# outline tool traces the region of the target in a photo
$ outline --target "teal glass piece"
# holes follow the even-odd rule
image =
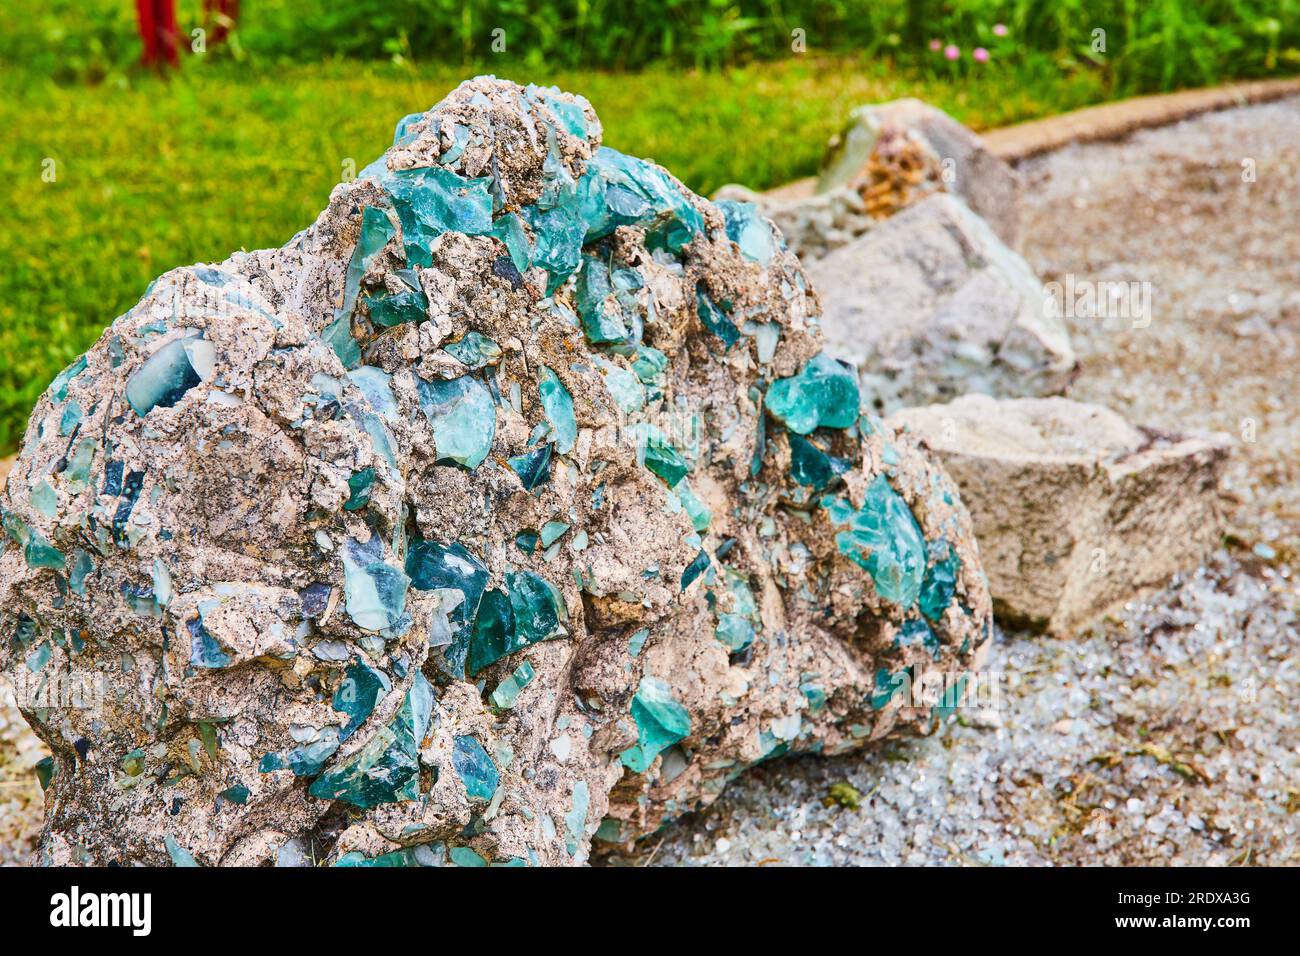
[[[259,772],[264,773],[288,769],[297,777],[313,777],[319,774],[327,761],[337,752],[341,740],[338,727],[328,726],[319,729],[313,739],[305,741],[285,754],[269,753],[263,756],[259,764]]]
[[[703,283],[698,283],[696,291],[697,311],[701,322],[708,331],[723,341],[724,350],[728,350],[739,340],[740,331],[724,310],[717,305],[705,289]]]
[[[945,539],[938,539],[936,551],[941,552],[941,556],[929,564],[924,575],[919,596],[919,606],[922,613],[932,621],[939,621],[947,607],[951,604],[956,588],[957,578],[961,567],[960,559],[950,544]]]
[[[454,866],[472,868],[485,868],[489,866],[488,862],[480,855],[469,847],[454,847],[449,852],[450,859]]]
[[[483,384],[471,376],[467,375],[455,379],[426,381],[417,377],[417,388],[420,406],[431,426],[440,463],[454,463],[471,470],[478,467],[490,451],[496,430],[496,411],[491,394]]]
[[[566,532],[570,526],[568,523],[560,521],[549,521],[543,526],[540,536],[540,542],[542,547],[547,548]]]
[[[635,373],[630,371],[602,356],[596,355],[593,360],[602,377],[603,382],[620,411],[628,415],[634,414],[642,410],[647,402],[646,389]]]
[[[419,289],[408,288],[396,293],[384,292],[373,295],[366,295],[362,301],[366,304],[370,320],[376,325],[389,328],[408,323],[419,324],[428,317],[428,301],[424,292]]]
[[[66,565],[66,557],[64,553],[56,548],[43,536],[37,532],[31,531],[24,547],[24,558],[29,568],[63,570]]]
[[[432,262],[430,251],[433,240],[448,231],[478,236],[491,234],[493,204],[490,190],[491,178],[468,179],[440,166],[393,171],[380,174],[379,181],[391,196],[401,224],[407,267],[430,266]]]
[[[750,646],[756,637],[755,627],[742,614],[730,613],[724,613],[719,616],[719,622],[715,630],[715,638],[726,645],[731,652],[739,652]]]
[[[151,570],[151,576],[155,601],[161,607],[167,607],[174,597],[174,589],[171,574],[165,563],[159,558],[155,558]]]
[[[535,670],[528,661],[524,661],[506,678],[501,681],[489,697],[493,706],[503,710],[507,710],[513,707],[517,701],[520,693],[535,678]]]
[[[190,666],[197,669],[219,669],[231,666],[233,660],[216,639],[206,629],[203,624],[201,614],[187,621],[187,627],[191,640]]]
[[[54,777],[55,769],[54,761],[52,757],[46,757],[37,762],[33,769],[37,777],[39,783],[43,791],[48,791]]]
[[[640,382],[654,392],[662,391],[666,382],[666,373],[668,365],[668,358],[666,354],[655,348],[641,344],[627,346],[615,346],[612,351],[630,358],[632,371]]]
[[[548,442],[520,455],[510,457],[507,461],[511,469],[516,472],[524,489],[529,492],[543,486],[550,478],[550,468],[552,456],[553,444]]]
[[[145,751],[139,748],[135,748],[124,755],[120,762],[120,766],[123,772],[129,777],[138,777],[143,771],[145,767]]]
[[[577,206],[576,198],[572,198],[552,208],[544,209],[537,205],[522,207],[520,214],[533,233],[534,240],[531,250],[532,264],[542,267],[548,274],[547,295],[553,294],[579,267],[586,229]]]
[[[448,589],[460,591],[464,601],[449,614],[450,621],[462,626],[467,625],[474,620],[490,575],[486,565],[459,543],[444,546],[428,540],[419,540],[411,543],[404,567],[413,587],[425,591]]]
[[[70,485],[70,489],[75,493],[84,489],[89,480],[93,463],[98,447],[93,438],[85,438],[78,442],[70,458],[67,469],[64,474]]]
[[[241,806],[247,805],[248,800],[251,795],[251,791],[246,787],[241,784],[235,784],[228,788],[219,792],[218,796],[233,804]]]
[[[763,266],[767,266],[776,252],[777,246],[771,227],[764,219],[754,204],[720,199],[716,204],[724,216],[726,233],[729,239],[737,244],[744,257]]]
[[[586,139],[588,128],[584,109],[580,104],[568,102],[557,97],[546,97],[545,102],[559,122],[561,128],[573,136]]]
[[[473,371],[484,367],[497,365],[503,353],[501,346],[490,338],[475,331],[470,331],[457,341],[445,346],[444,350]]]
[[[343,679],[335,691],[332,700],[333,709],[345,715],[347,719],[340,732],[340,739],[345,740],[369,718],[379,700],[392,690],[392,685],[386,674],[372,667],[362,659],[357,658],[345,669]]]
[[[55,518],[58,512],[58,496],[46,480],[42,479],[32,490],[30,494],[30,502],[32,506],[47,518]]]
[[[791,453],[790,473],[793,480],[799,484],[821,490],[827,487],[853,467],[849,461],[829,454],[812,442],[792,432],[788,436]]]
[[[910,618],[904,621],[895,639],[895,646],[901,648],[907,647],[919,644],[937,661],[941,653],[941,643],[930,626],[923,618]]]
[[[73,551],[72,564],[69,574],[69,586],[74,593],[83,598],[86,594],[85,583],[86,579],[94,570],[93,560],[87,552],[81,549],[77,549]]]
[[[309,795],[324,800],[338,800],[367,810],[382,804],[416,800],[419,796],[419,749],[431,723],[433,702],[433,688],[418,670],[410,689],[397,713],[382,733],[377,733],[358,754],[334,769],[316,779],[308,789]]]
[[[773,360],[780,340],[781,326],[775,322],[763,322],[745,321],[741,327],[741,331],[754,339],[756,355],[760,364],[770,364]]]
[[[909,684],[906,670],[891,674],[887,668],[881,668],[876,671],[874,682],[875,686],[870,699],[870,704],[873,709],[880,710],[887,706]]]
[[[345,574],[345,609],[356,625],[366,631],[379,632],[395,628],[402,619],[410,579],[402,570],[377,560],[372,560],[361,553],[356,560],[350,552],[352,548],[344,548],[342,556]]]
[[[26,657],[25,662],[28,671],[34,674],[39,672],[49,661],[52,655],[52,650],[48,641],[40,644]]]
[[[80,424],[84,416],[84,412],[81,405],[73,399],[65,408],[60,418],[59,433],[63,436],[71,436]]]
[[[513,610],[509,596],[503,591],[493,589],[484,592],[472,627],[465,666],[466,673],[472,677],[479,671],[524,646],[516,643]]]
[[[368,467],[352,474],[348,481],[350,496],[343,506],[345,510],[352,511],[362,510],[369,504],[376,473],[374,467]]]
[[[565,815],[566,841],[566,849],[571,857],[576,856],[579,849],[585,841],[587,816],[590,808],[590,796],[588,784],[585,780],[579,780],[573,785],[571,810]]]
[[[708,529],[711,521],[711,514],[707,506],[696,496],[688,483],[683,479],[671,491],[677,496],[690,520],[695,531],[703,533]]]
[[[152,355],[126,380],[125,395],[128,402],[137,415],[143,417],[155,408],[166,408],[175,406],[189,390],[212,377],[215,364],[215,350],[212,343],[203,338],[201,332],[192,332],[169,342]]]
[[[663,248],[677,254],[696,236],[705,231],[702,217],[683,191],[666,172],[646,161],[625,155],[607,147],[601,147],[591,159],[579,187],[582,216],[587,225],[586,244],[612,233],[619,225],[645,226],[647,246],[652,249]]]
[[[638,657],[643,649],[646,642],[650,636],[650,632],[648,628],[643,628],[633,633],[629,639],[628,646],[628,652],[630,656],[634,658]]]
[[[537,532],[529,530],[519,532],[516,536],[515,541],[516,545],[520,551],[527,555],[532,555],[538,546],[540,537]]]
[[[391,384],[392,376],[373,366],[365,365],[348,372],[348,378],[362,393],[370,407],[383,418],[390,419],[397,418],[398,408]]]
[[[368,858],[359,851],[352,851],[339,857],[334,866],[341,868],[416,868],[442,866],[443,852],[440,844],[433,845],[420,845],[393,851]]]
[[[572,396],[554,372],[544,365],[540,368],[539,395],[546,416],[551,426],[556,452],[563,455],[571,452],[576,445],[578,430]]]
[[[817,715],[824,709],[828,699],[824,687],[815,680],[815,675],[801,675],[800,691],[808,702],[808,710],[811,715]]]
[[[675,488],[691,469],[682,456],[673,448],[656,432],[647,432],[644,447],[644,463],[646,468],[666,483],[669,488]]]
[[[642,677],[631,705],[631,715],[637,727],[638,743],[620,754],[620,761],[635,773],[644,773],[661,751],[687,737],[691,730],[690,713],[673,697],[671,689],[665,682],[653,677]]]
[[[710,559],[706,551],[701,550],[694,560],[684,569],[681,579],[681,590],[684,591],[709,567]]]
[[[446,166],[451,166],[457,163],[463,155],[470,142],[471,131],[468,127],[455,122],[452,127],[452,145],[440,154],[438,161],[439,165]]]
[[[335,320],[347,320],[352,316],[364,277],[371,269],[375,260],[396,234],[396,228],[387,210],[374,206],[368,206],[363,209],[357,242],[350,257],[345,273],[343,302],[340,310],[335,316]]]
[[[515,641],[519,647],[554,638],[566,636],[567,610],[562,594],[544,578],[532,572],[526,571],[507,574],[506,581],[515,624]]]
[[[526,273],[532,266],[530,242],[520,217],[512,213],[505,213],[495,220],[490,234],[504,244],[512,264],[520,274]]]
[[[862,508],[854,513],[847,530],[836,533],[836,543],[840,551],[869,572],[880,596],[909,609],[917,602],[926,565],[926,550],[922,533],[905,501],[893,489],[882,474],[867,487]]]
[[[190,852],[179,845],[172,836],[168,835],[164,837],[164,845],[175,867],[198,867],[198,863]]]
[[[799,435],[807,435],[818,427],[849,428],[858,418],[859,390],[853,373],[824,353],[819,353],[795,376],[775,381],[767,393],[766,408],[769,413]]]
[[[425,113],[413,113],[405,116],[396,124],[393,141],[393,146],[402,146],[409,145],[416,137],[413,127],[424,118]]]
[[[593,344],[619,343],[628,340],[632,333],[622,307],[617,298],[611,272],[604,260],[584,254],[576,285],[576,305],[586,338]]]
[[[766,417],[763,413],[764,396],[757,388],[750,388],[749,397],[756,405],[758,412],[755,428],[754,449],[750,464],[750,477],[757,477],[762,469],[767,446]]]
[[[70,383],[87,368],[87,359],[83,354],[55,377],[48,388],[51,400],[55,405],[66,400]]]
[[[361,364],[362,355],[359,343],[355,339],[352,333],[350,318],[346,315],[342,315],[322,330],[321,339],[332,348],[344,368],[349,369]]]
[[[491,801],[499,784],[499,773],[495,764],[481,743],[474,736],[461,735],[454,738],[452,761],[453,767],[464,785],[471,800]]]

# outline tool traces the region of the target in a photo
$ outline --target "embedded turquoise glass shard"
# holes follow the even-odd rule
[[[539,205],[524,206],[519,213],[534,234],[530,255],[533,264],[540,266],[548,273],[547,295],[552,295],[579,266],[586,230],[578,208],[576,198],[571,198],[552,208],[543,208]]]
[[[567,635],[568,612],[562,594],[544,578],[532,572],[526,571],[506,574],[506,582],[514,618],[516,642],[523,646]]]
[[[586,338],[593,344],[619,343],[629,339],[631,332],[624,312],[617,300],[611,271],[603,259],[584,254],[576,285],[576,304]]]
[[[398,408],[391,384],[392,376],[373,366],[365,365],[348,372],[348,378],[361,391],[367,402],[375,412],[385,419],[395,419],[398,414]]]
[[[352,474],[348,481],[349,493],[349,498],[343,505],[344,510],[353,511],[363,510],[369,503],[376,474],[374,467],[368,467]]]
[[[696,580],[700,577],[709,566],[710,560],[708,553],[701,549],[696,557],[684,570],[681,578],[680,589],[684,591]]]
[[[439,463],[454,463],[471,470],[478,467],[490,451],[496,430],[496,411],[491,394],[485,385],[472,376],[467,375],[457,378],[426,381],[417,377],[417,389],[420,406],[432,428]]]
[[[433,241],[443,233],[456,232],[474,236],[489,235],[493,231],[491,178],[466,178],[440,166],[380,172],[379,183],[390,194],[401,224],[407,267],[430,266],[432,262],[430,248]]]
[[[187,621],[186,625],[191,639],[190,666],[197,669],[221,669],[230,666],[233,662],[232,658],[204,626],[202,620],[203,608],[199,607],[199,615]]]
[[[715,205],[723,212],[728,239],[736,243],[744,257],[763,266],[769,265],[778,247],[770,225],[763,218],[754,204],[720,199]]]
[[[676,496],[690,520],[695,531],[702,533],[708,529],[711,521],[711,514],[707,506],[696,495],[686,481],[682,480],[671,491]]]
[[[662,480],[670,489],[675,488],[678,484],[690,471],[689,465],[677,450],[667,443],[658,431],[646,429],[643,433],[645,437],[644,444],[644,466]]]
[[[539,382],[539,395],[543,410],[550,424],[555,444],[555,451],[561,454],[569,454],[576,445],[578,429],[572,396],[554,372],[546,366],[541,366]]]
[[[792,431],[805,436],[819,427],[848,428],[857,420],[859,405],[859,389],[854,375],[841,364],[824,353],[818,353],[797,375],[775,381],[768,391],[765,404],[768,412]]]
[[[328,726],[315,731],[313,739],[305,741],[284,754],[274,753],[265,754],[259,764],[259,772],[264,773],[287,769],[296,776],[305,777],[313,777],[320,773],[325,764],[339,748],[341,739],[338,727]]]
[[[356,625],[363,630],[374,632],[386,631],[397,627],[403,618],[406,594],[411,580],[402,570],[378,560],[374,560],[349,543],[342,553],[345,575],[345,609]]]
[[[507,677],[501,681],[490,696],[491,703],[495,707],[502,710],[512,709],[516,703],[521,692],[535,678],[535,670],[529,661],[524,661]]]
[[[459,591],[464,599],[449,615],[450,620],[462,627],[472,622],[477,612],[489,578],[488,567],[462,545],[454,542],[446,547],[430,540],[417,540],[410,544],[404,568],[414,589],[426,591],[449,589]]]
[[[335,316],[336,320],[351,318],[364,277],[372,267],[375,260],[393,238],[397,231],[388,211],[376,206],[367,206],[362,211],[361,222],[357,242],[350,257],[345,274],[343,303],[341,309]]]
[[[742,615],[728,612],[720,615],[718,624],[715,629],[715,637],[733,653],[741,651],[750,646],[756,637],[755,627]]]
[[[703,218],[690,200],[666,172],[644,160],[626,155],[602,146],[591,159],[579,187],[583,218],[587,225],[585,242],[590,243],[611,233],[621,225],[645,226],[647,248],[664,248],[676,255],[692,240],[704,231]]]
[[[531,246],[527,233],[519,216],[512,213],[506,213],[495,219],[490,235],[504,243],[512,264],[520,274],[526,273],[532,266]]]
[[[848,461],[829,454],[812,442],[794,433],[788,435],[791,453],[790,475],[796,483],[819,490],[826,488],[842,475],[849,471],[853,465]]]
[[[433,705],[433,688],[420,672],[416,671],[412,685],[393,720],[370,740],[357,755],[315,780],[307,792],[318,799],[341,801],[363,809],[369,809],[382,804],[416,800],[419,796],[419,749],[429,727]]]
[[[876,671],[874,682],[874,688],[870,698],[870,704],[873,709],[880,710],[887,706],[900,692],[905,691],[909,683],[908,672],[904,670],[891,674],[887,668],[881,668]]]
[[[55,377],[48,388],[51,400],[55,404],[63,402],[67,397],[70,383],[87,368],[88,363],[86,356],[82,355]]]
[[[835,541],[839,550],[871,575],[880,596],[909,610],[918,601],[926,565],[926,546],[921,530],[906,503],[881,474],[867,486],[862,508],[855,511],[843,500],[825,503],[835,524],[848,523],[849,529],[837,532]]]
[[[593,361],[601,376],[603,383],[619,409],[625,414],[634,414],[645,407],[647,397],[645,387],[635,374],[603,356],[593,355]]]
[[[937,661],[941,654],[941,645],[939,639],[927,622],[922,618],[910,618],[905,621],[895,637],[895,646],[901,648],[917,645],[921,645]]]
[[[443,347],[445,351],[473,371],[484,367],[497,365],[502,357],[503,351],[499,344],[490,338],[475,331],[470,331],[457,341]]]
[[[395,127],[393,141],[393,146],[402,146],[409,145],[416,137],[413,127],[424,118],[425,113],[413,113],[405,116],[399,120]]]
[[[701,322],[708,331],[723,341],[724,350],[729,350],[739,339],[740,331],[723,309],[719,307],[705,289],[703,283],[699,283],[696,290],[697,310]]]
[[[215,365],[215,350],[212,343],[202,337],[202,332],[191,331],[169,342],[148,358],[137,371],[128,378],[125,389],[127,401],[136,414],[143,417],[155,408],[166,408],[175,406],[190,389],[212,378]]]
[[[548,442],[517,456],[510,457],[507,461],[510,468],[516,472],[524,489],[531,492],[549,481],[553,444]]]
[[[372,667],[362,659],[357,658],[344,670],[344,676],[332,698],[333,709],[344,714],[347,719],[339,734],[340,740],[345,740],[369,718],[379,700],[392,690],[391,683],[386,674]]]
[[[691,728],[690,713],[673,697],[671,688],[662,680],[648,676],[642,678],[631,703],[631,716],[637,727],[638,743],[620,754],[620,761],[635,773],[644,773],[661,752],[689,735]]]
[[[535,573],[526,571],[506,574],[507,591],[491,590],[484,592],[469,641],[466,670],[470,677],[497,661],[540,641],[567,636],[568,611],[562,595],[553,585]]]
[[[452,765],[465,787],[467,793],[471,800],[491,801],[499,784],[499,771],[486,750],[476,737],[468,735],[459,735],[454,738],[452,760]]]
[[[580,780],[573,785],[571,810],[564,817],[567,834],[566,849],[571,857],[576,856],[586,834],[586,821],[590,806],[590,792],[586,780]]]
[[[931,544],[932,561],[927,568],[922,583],[919,598],[919,605],[923,614],[932,621],[939,621],[947,607],[951,604],[956,588],[957,578],[961,565],[960,559],[951,544],[941,538]]]
[[[387,328],[395,327],[404,324],[419,324],[428,317],[428,300],[421,288],[407,285],[400,291],[395,293],[386,291],[365,296],[362,301],[366,304],[370,320],[376,325]]]

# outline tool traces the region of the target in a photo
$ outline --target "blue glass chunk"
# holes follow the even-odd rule
[[[569,454],[576,445],[578,429],[572,396],[554,372],[544,365],[540,367],[539,388],[539,396],[546,416],[550,424],[555,441],[556,451],[560,454]]]
[[[347,720],[340,732],[340,740],[346,740],[370,716],[379,700],[392,689],[390,680],[383,672],[375,669],[358,657],[344,670],[344,677],[332,697],[332,707],[345,715]]]
[[[499,773],[495,764],[481,743],[474,736],[461,735],[454,738],[452,761],[454,769],[462,781],[471,800],[491,801],[499,784]]]
[[[836,543],[840,551],[869,572],[880,596],[909,609],[917,602],[926,565],[926,551],[923,535],[906,503],[881,474],[867,487],[862,508],[855,511],[842,500],[828,503],[832,521],[837,524],[849,523],[849,529],[836,533]]]
[[[620,753],[621,762],[636,773],[644,773],[659,753],[686,737],[691,731],[690,713],[673,697],[671,689],[664,681],[651,677],[642,677],[631,706],[631,715],[637,727],[638,744]]]
[[[439,462],[458,464],[470,470],[477,468],[490,451],[496,430],[496,411],[491,394],[483,384],[471,376],[467,375],[455,379],[426,381],[416,378],[420,406],[432,428]]]
[[[769,413],[799,435],[807,435],[818,427],[849,428],[858,418],[859,394],[857,383],[853,373],[824,353],[819,353],[795,376],[775,381],[767,393],[766,408]]]
[[[812,442],[792,432],[788,436],[791,452],[790,475],[796,483],[820,490],[825,488],[853,467],[847,460],[830,455]]]
[[[524,489],[530,492],[549,482],[553,443],[546,443],[521,455],[508,458],[508,464],[517,474]]]
[[[454,542],[446,547],[430,540],[419,540],[411,543],[405,565],[412,587],[425,591],[447,589],[459,591],[463,596],[463,602],[448,615],[458,625],[467,625],[474,619],[489,578],[488,567],[462,545]]]
[[[701,322],[708,331],[722,340],[725,350],[729,349],[739,340],[740,332],[736,325],[712,299],[705,289],[703,283],[698,283],[696,291],[697,310]]]
[[[469,331],[458,341],[444,346],[444,350],[472,370],[498,364],[503,353],[501,347],[493,340],[475,331]]]
[[[215,351],[213,345],[202,337],[202,332],[192,332],[169,342],[152,355],[128,378],[125,390],[127,400],[133,410],[142,417],[157,407],[167,408],[176,405],[191,388],[212,378],[215,364]]]
[[[389,192],[401,223],[408,267],[432,265],[430,250],[433,240],[448,231],[478,236],[491,234],[493,204],[490,190],[491,178],[468,179],[440,166],[381,173],[379,183]]]

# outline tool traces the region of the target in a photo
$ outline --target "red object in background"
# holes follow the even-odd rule
[[[230,27],[237,22],[239,14],[239,0],[204,0],[205,21],[209,26],[209,39],[212,44],[219,44],[227,38]]]
[[[176,21],[175,0],[136,0],[139,29],[143,43],[142,63],[147,66],[166,65],[173,67],[179,66],[179,41]]]

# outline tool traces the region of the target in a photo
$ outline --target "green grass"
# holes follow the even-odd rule
[[[89,346],[112,320],[135,303],[152,277],[178,265],[223,259],[234,250],[280,245],[315,218],[351,158],[359,169],[387,147],[396,118],[434,103],[467,74],[458,68],[406,69],[388,64],[340,63],[255,69],[229,62],[193,63],[170,80],[141,75],[95,86],[64,86],[17,71],[0,74],[0,156],[10,193],[0,239],[0,455],[18,446],[30,407],[53,376]],[[735,71],[686,73],[661,68],[637,74],[496,69],[498,75],[559,85],[588,95],[604,121],[610,146],[663,163],[693,188],[705,194],[730,181],[766,188],[815,171],[826,139],[856,104],[908,95],[925,97],[979,128],[1081,106],[1106,96],[1093,73],[1062,80],[1052,68],[984,71],[959,84],[937,76],[904,76],[852,59],[765,64]],[[56,182],[42,180],[42,162],[54,159]]]

